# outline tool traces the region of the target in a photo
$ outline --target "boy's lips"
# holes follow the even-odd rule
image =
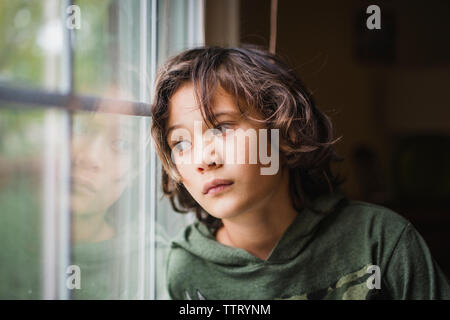
[[[95,186],[90,180],[83,177],[77,176],[72,176],[72,185],[75,190],[82,191],[86,193],[93,194],[97,193],[97,189]]]
[[[209,193],[211,189],[219,191],[219,186],[221,187],[220,189],[223,189],[223,187],[233,184],[233,181],[225,179],[213,179],[204,184],[202,192],[204,193],[202,194],[207,194]]]

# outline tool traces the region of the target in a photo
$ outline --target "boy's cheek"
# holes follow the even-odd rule
[[[180,181],[185,187],[190,194],[196,197],[200,196],[202,193],[202,183],[199,178],[195,179],[196,178],[192,174],[196,167],[195,166],[185,165],[180,165],[178,166],[177,166],[181,181]]]
[[[230,165],[239,164],[239,165],[256,164],[258,160],[258,138],[256,134],[256,138],[251,138],[243,134],[236,133],[226,138],[224,142],[223,155],[222,153],[223,162]]]

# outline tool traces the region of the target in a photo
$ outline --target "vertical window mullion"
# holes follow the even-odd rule
[[[56,180],[54,169],[56,166],[54,162],[56,156],[53,140],[52,138],[56,136],[56,132],[53,132],[54,128],[54,116],[52,110],[46,112],[44,124],[44,143],[43,166],[42,170],[43,174],[43,225],[42,234],[43,238],[42,261],[42,268],[43,272],[42,279],[42,298],[46,300],[56,299],[57,295],[56,290],[57,285],[56,280],[57,271],[56,266],[57,262],[56,253],[57,249],[56,226],[55,197],[56,193],[55,178]]]
[[[146,161],[147,156],[145,151],[146,147],[146,127],[147,123],[146,118],[142,117],[139,121],[139,201],[139,236],[138,285],[138,299],[145,299],[145,289],[147,284],[146,269],[146,256],[147,252],[146,247],[146,237],[147,225],[146,221],[147,179]],[[140,51],[139,56],[139,68],[140,72],[139,77],[139,102],[147,102],[147,66],[147,0],[141,0],[139,6],[140,11],[139,24],[139,47]]]
[[[59,182],[59,188],[60,192],[58,204],[59,205],[58,216],[58,231],[59,237],[58,237],[59,277],[58,282],[59,286],[58,295],[58,299],[62,299],[65,300],[70,299],[70,293],[66,283],[68,275],[66,273],[67,268],[70,264],[71,235],[70,198],[70,130],[70,122],[71,114],[66,111],[61,116],[59,120],[60,124],[61,148],[59,168],[58,176],[60,177]]]
[[[196,32],[195,31],[196,37],[196,46],[204,46],[205,44],[205,17],[204,13],[205,7],[205,0],[198,0],[198,4],[195,13],[195,21],[197,21]]]
[[[193,47],[195,44],[195,32],[194,34],[195,26],[195,22],[193,18],[195,9],[195,2],[193,2],[197,0],[188,0],[188,7],[187,32],[187,43],[188,47]]]
[[[69,293],[66,284],[66,276],[65,272],[70,260],[70,213],[69,209],[70,205],[70,131],[70,117],[67,113],[52,109],[48,109],[45,116],[44,129],[43,190],[43,232],[42,263],[43,267],[42,282],[42,299],[69,299]],[[47,19],[59,18],[66,46],[70,46],[70,42],[65,25],[65,11],[69,0],[63,2],[60,8],[60,1],[46,0],[44,8]],[[61,79],[64,83],[58,87],[66,92],[71,90],[71,79],[70,48],[65,47],[60,62],[60,69],[63,74]],[[47,56],[45,83],[54,86],[57,80],[55,76],[57,60],[55,55]]]
[[[154,300],[156,297],[156,248],[156,212],[157,206],[156,199],[157,189],[156,189],[158,178],[157,180],[156,163],[157,160],[155,147],[150,137],[149,146],[150,144],[150,200],[150,244],[151,244],[149,264],[150,264],[149,299]],[[157,59],[157,12],[158,14],[157,0],[152,0],[151,3],[151,41],[150,48],[151,52],[150,59],[150,84],[149,88],[153,88],[156,75]]]
[[[62,152],[61,179],[61,184],[60,223],[59,227],[60,233],[60,274],[59,299],[71,299],[71,294],[67,286],[66,281],[67,274],[66,273],[67,268],[71,263],[71,209],[71,188],[72,144],[73,111],[67,106],[63,116],[63,120],[62,137],[63,141],[62,145],[66,149]],[[64,39],[63,65],[62,69],[64,73],[61,78],[65,80],[65,85],[64,89],[70,96],[74,95],[73,46],[73,29],[69,29],[66,24],[67,8],[73,4],[73,0],[64,0],[62,8],[62,19]]]

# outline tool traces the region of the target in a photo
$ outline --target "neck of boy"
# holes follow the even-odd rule
[[[293,222],[299,213],[294,208],[290,200],[289,187],[289,177],[286,171],[282,178],[280,187],[268,198],[250,211],[236,217],[228,219],[222,219],[223,226],[217,231],[216,240],[220,243],[229,246],[243,249],[262,260],[267,260],[275,247],[288,228]]]

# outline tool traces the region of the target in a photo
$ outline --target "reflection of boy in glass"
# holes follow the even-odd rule
[[[72,145],[72,185],[71,192],[72,230],[72,264],[78,265],[81,270],[81,290],[71,290],[72,298],[79,299],[103,299],[136,298],[138,283],[138,258],[142,252],[138,252],[137,212],[138,194],[134,180],[137,175],[139,153],[138,144],[138,120],[134,117],[99,113],[95,114],[80,114],[74,117]]]
[[[137,146],[133,142],[132,119],[125,119],[121,116],[104,114],[97,114],[93,115],[84,115],[76,116],[74,120],[72,147],[72,182],[71,205],[73,220],[73,239],[74,243],[95,242],[110,239],[115,236],[116,232],[113,225],[107,223],[106,216],[108,209],[116,202],[130,182],[134,170],[132,166],[132,152],[137,152]]]
[[[137,217],[139,201],[136,182],[139,154],[139,125],[141,118],[104,113],[76,113],[73,118],[73,132],[71,142],[71,177],[72,182],[70,200],[72,244],[70,264],[79,266],[81,270],[81,289],[70,290],[71,298],[98,299],[133,298],[137,296],[138,274],[136,269],[139,256],[138,247]],[[41,173],[41,161],[39,157],[27,159],[26,167],[20,158],[13,162],[0,159],[0,175],[9,174],[14,185],[4,184],[0,194],[0,241],[2,248],[0,255],[0,299],[42,299],[43,278],[42,274],[43,254],[42,213],[39,208],[42,191],[38,191],[41,181],[37,178]],[[38,141],[42,135],[37,133]],[[146,245],[144,250],[151,248]]]

